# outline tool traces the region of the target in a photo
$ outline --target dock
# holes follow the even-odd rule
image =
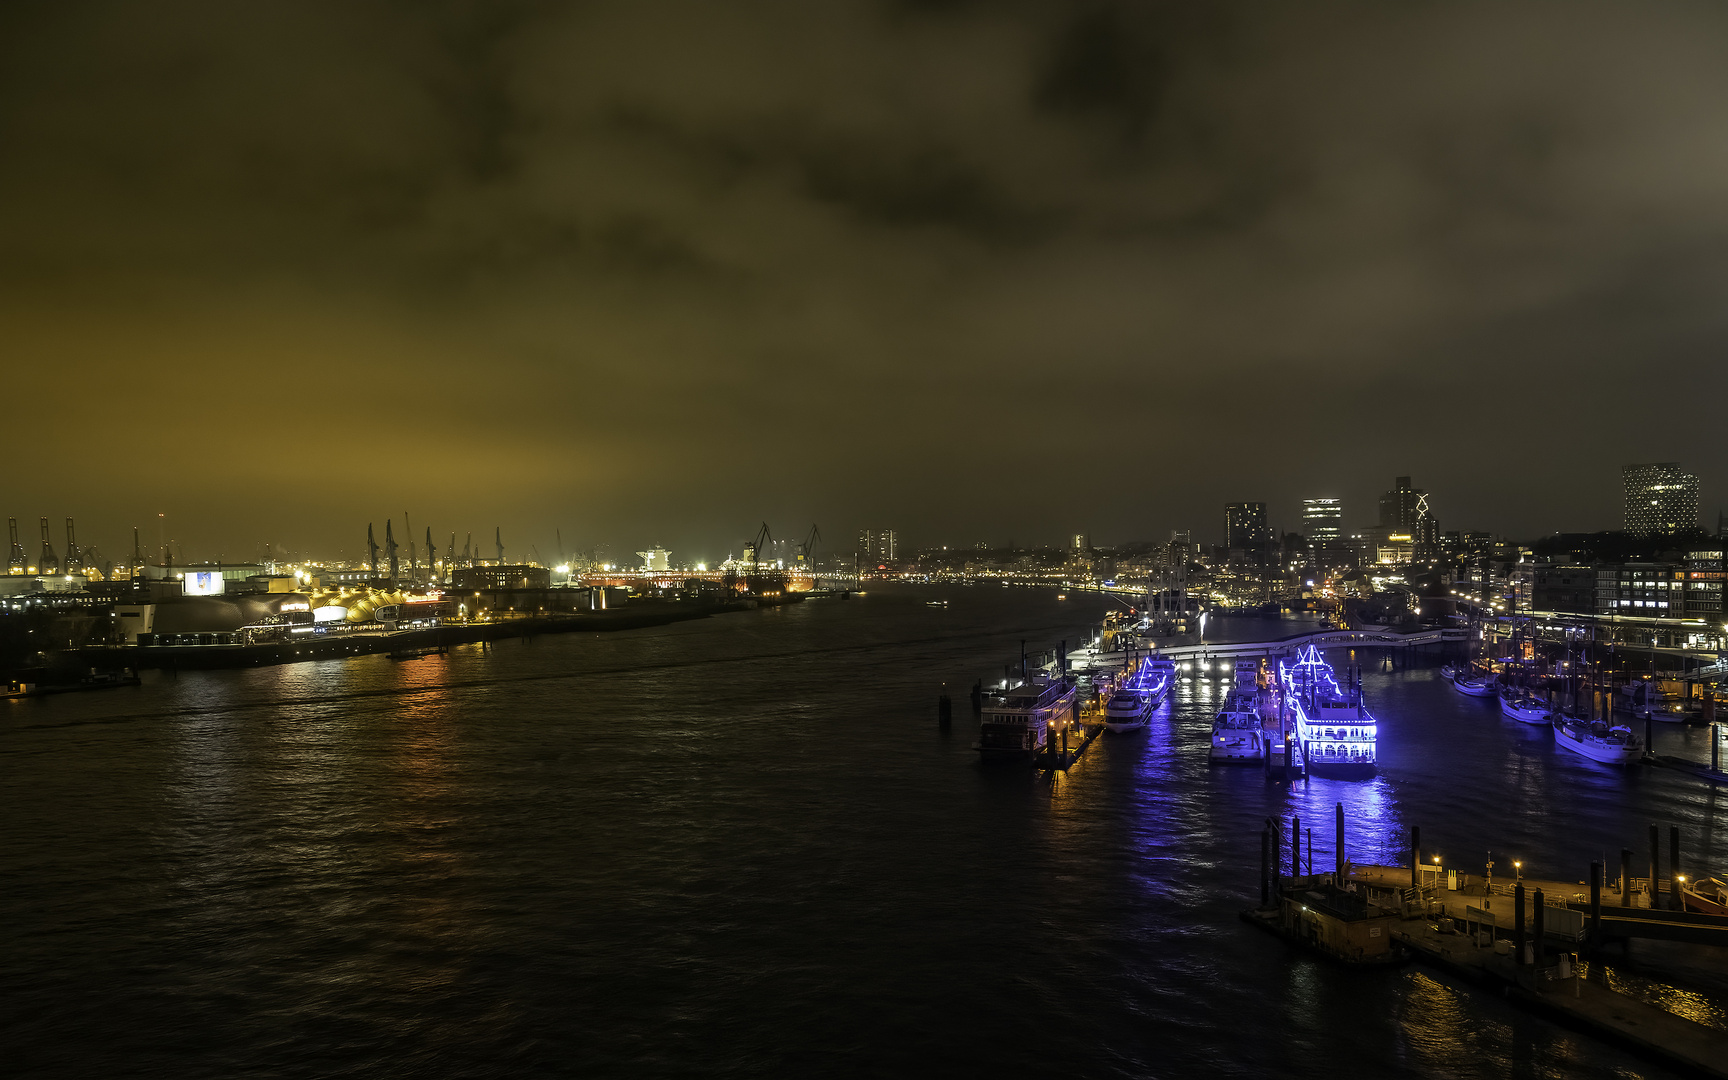
[[[1410,866],[1351,865],[1344,856],[1343,803],[1337,805],[1334,865],[1330,872],[1313,874],[1311,848],[1303,871],[1300,819],[1290,822],[1289,875],[1282,873],[1284,823],[1269,820],[1263,833],[1260,905],[1242,913],[1243,921],[1338,962],[1357,965],[1414,961],[1460,977],[1550,1020],[1609,1041],[1660,1065],[1693,1075],[1728,1078],[1728,1034],[1609,988],[1605,970],[1589,960],[1610,943],[1642,938],[1728,946],[1728,917],[1680,911],[1678,880],[1658,876],[1657,829],[1652,825],[1652,865],[1646,878],[1630,874],[1631,850],[1623,849],[1620,875],[1610,882],[1597,862],[1585,881],[1543,879],[1516,872],[1509,877],[1465,873],[1422,863],[1419,831],[1413,829]],[[1678,852],[1677,833],[1671,833],[1672,851]]]

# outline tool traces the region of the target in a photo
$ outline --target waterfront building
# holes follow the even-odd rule
[[[897,558],[897,534],[893,529],[877,530],[862,530],[859,536],[859,554],[865,562],[879,561],[890,561]]]
[[[1665,535],[1698,528],[1699,522],[1698,476],[1683,471],[1678,462],[1627,464],[1623,468],[1624,531],[1641,536]]]
[[[1317,545],[1335,543],[1340,539],[1342,528],[1342,514],[1341,499],[1319,498],[1303,500],[1303,516],[1304,532],[1310,544]]]
[[[1266,503],[1260,502],[1228,503],[1225,508],[1225,546],[1229,549],[1239,549],[1270,542],[1273,537],[1267,524]]]

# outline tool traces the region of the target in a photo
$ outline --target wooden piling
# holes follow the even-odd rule
[[[1514,929],[1513,936],[1515,956],[1515,964],[1521,966],[1525,964],[1526,925],[1525,921],[1526,901],[1525,888],[1521,882],[1516,885],[1514,893]]]
[[[1649,907],[1655,909],[1659,907],[1659,899],[1658,884],[1660,877],[1659,869],[1660,863],[1660,843],[1658,825],[1650,824],[1649,829],[1650,861],[1648,886],[1649,902]]]
[[[1301,862],[1301,820],[1298,814],[1292,818],[1291,874],[1292,878],[1300,877],[1302,873]]]
[[[1271,897],[1270,888],[1270,870],[1269,866],[1270,844],[1270,831],[1264,828],[1261,833],[1260,868],[1261,901],[1262,907],[1269,906]]]
[[[1419,826],[1411,826],[1411,884],[1413,888],[1420,885],[1421,850]]]
[[[1335,881],[1340,887],[1344,884],[1346,859],[1345,846],[1345,828],[1344,809],[1340,800],[1335,807]]]
[[[1542,968],[1545,958],[1545,905],[1544,894],[1541,889],[1535,889],[1533,896],[1534,907],[1532,931],[1534,938],[1534,963],[1538,969]]]
[[[1676,912],[1682,911],[1684,907],[1680,890],[1680,831],[1678,826],[1670,826],[1670,864],[1669,909]]]
[[[1631,894],[1630,877],[1634,852],[1630,849],[1623,848],[1621,852],[1621,876],[1620,880],[1621,896],[1621,907],[1631,907]]]
[[[1592,861],[1590,875],[1590,925],[1588,933],[1588,941],[1592,950],[1599,946],[1601,939],[1601,891],[1603,872],[1603,864],[1599,861]]]

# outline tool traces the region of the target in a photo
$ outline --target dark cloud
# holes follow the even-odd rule
[[[762,519],[896,524],[914,541],[1055,537],[1072,523],[1105,539],[1213,526],[1222,501],[1340,495],[1364,518],[1390,474],[1411,473],[1434,492],[1444,525],[1521,531],[1613,525],[1612,475],[1622,460],[1681,458],[1703,473],[1710,503],[1728,460],[1700,403],[1722,392],[1728,258],[1727,15],[1698,5],[1505,4],[764,3],[10,5],[0,24],[0,341],[37,401],[7,435],[15,514],[76,512],[95,531],[167,508],[228,551],[265,538],[312,544],[411,499],[417,520],[713,549]],[[281,432],[254,444],[264,410]]]

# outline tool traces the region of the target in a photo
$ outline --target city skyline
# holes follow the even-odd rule
[[[1294,530],[1303,497],[1341,497],[1349,511],[1383,490],[1386,455],[1445,499],[1440,518],[1511,535],[1616,527],[1613,474],[1625,461],[1682,460],[1700,477],[1706,518],[1723,502],[1728,449],[1653,393],[1625,393],[1587,439],[1538,437],[1514,417],[1584,417],[1629,364],[1704,401],[1721,394],[1728,166],[1696,150],[1721,143],[1723,13],[1698,9],[1642,13],[1592,6],[1380,10],[1338,6],[1233,19],[1130,6],[858,4],[803,10],[620,7],[403,10],[104,8],[99,30],[64,8],[0,15],[0,111],[13,165],[0,176],[0,339],[35,399],[9,427],[6,503],[20,518],[76,516],[102,544],[165,511],[199,548],[351,546],[352,525],[407,507],[421,520],[692,549],[759,522],[895,523],[909,539],[1059,541],[1071,527],[1126,540],[1214,522],[1219,501],[1264,500],[1273,523]],[[1110,404],[1094,423],[1150,427],[1163,462],[1129,499],[1082,442],[996,438],[1001,425],[1048,418],[1037,430],[1075,429],[1096,401]],[[1059,490],[1069,505],[1058,522],[1018,494]]]

